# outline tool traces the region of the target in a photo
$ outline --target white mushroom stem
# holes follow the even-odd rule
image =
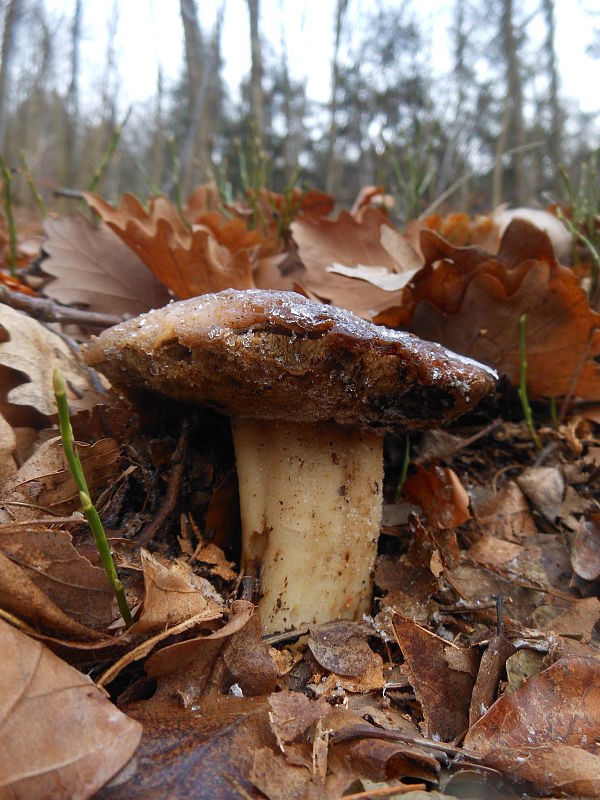
[[[232,422],[238,474],[242,529],[242,566],[244,573],[254,575],[260,582],[260,606],[264,632],[269,633],[294,628],[303,623],[317,623],[340,618],[357,619],[370,610],[372,595],[372,575],[381,523],[383,467],[383,437],[379,434],[345,429],[328,424],[238,419]]]

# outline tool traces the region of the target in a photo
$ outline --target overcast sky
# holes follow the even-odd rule
[[[183,58],[182,31],[177,0],[121,0],[117,45],[119,70],[122,78],[122,106],[151,96],[155,92],[157,65],[160,61],[166,79],[175,79]],[[261,0],[261,32],[278,52],[284,33],[292,76],[298,79],[306,78],[309,98],[327,102],[329,94],[335,0]],[[556,0],[557,42],[561,80],[561,94],[578,100],[582,110],[590,112],[600,110],[600,59],[594,60],[584,52],[593,37],[593,26],[600,27],[600,17],[597,0]],[[227,0],[222,45],[225,78],[234,92],[249,69],[250,62],[247,0]],[[423,31],[429,42],[434,74],[440,74],[450,67],[449,43],[447,33],[451,0],[421,0],[414,4],[423,18]],[[100,75],[106,46],[106,30],[112,7],[110,0],[84,0],[82,62],[90,68],[90,75]],[[212,26],[221,0],[201,0],[198,4],[203,27],[209,30]],[[73,0],[48,0],[48,5],[68,18],[72,12]],[[360,16],[361,11],[377,5],[377,0],[350,0],[351,15]],[[543,24],[539,22],[539,35],[543,35]],[[534,9],[538,0],[528,0]],[[590,13],[595,7],[597,11],[595,18]]]

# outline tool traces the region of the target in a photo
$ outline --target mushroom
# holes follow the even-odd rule
[[[423,429],[448,423],[479,401],[495,385],[496,374],[485,366],[409,334],[376,326],[342,309],[320,304],[293,292],[253,290],[228,290],[170,304],[107,330],[90,342],[86,362],[106,375],[116,387],[129,391],[142,388],[180,401],[207,406],[231,418],[239,485],[242,531],[242,570],[258,579],[261,612],[265,633],[338,618],[357,619],[369,611],[372,597],[372,576],[381,521],[383,470],[383,438],[386,431]]]

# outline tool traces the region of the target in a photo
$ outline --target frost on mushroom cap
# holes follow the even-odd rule
[[[207,406],[229,416],[302,421],[332,421],[342,426],[383,431],[432,427],[449,422],[473,406],[495,386],[496,373],[478,362],[459,356],[437,344],[422,341],[414,335],[373,325],[348,311],[314,302],[294,292],[259,290],[228,290],[174,303],[108,329],[92,341],[85,355],[87,362],[107,376],[120,389],[146,389],[180,401]]]

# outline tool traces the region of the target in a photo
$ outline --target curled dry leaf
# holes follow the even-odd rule
[[[187,298],[210,292],[230,288],[245,289],[254,287],[251,261],[247,250],[242,249],[233,253],[226,247],[220,244],[206,228],[189,230],[170,201],[164,197],[152,198],[148,213],[133,195],[124,194],[118,208],[114,208],[100,197],[91,193],[83,193],[87,203],[117,235],[134,251],[161,282],[181,298]]]
[[[298,248],[298,255],[306,268],[306,273],[301,279],[303,287],[320,298],[353,311],[361,316],[370,317],[372,310],[398,303],[403,290],[390,293],[369,282],[357,280],[346,275],[328,272],[327,268],[337,263],[347,268],[368,267],[384,268],[389,275],[398,275],[415,266],[414,253],[407,261],[401,260],[390,253],[391,241],[402,237],[394,230],[386,216],[374,208],[367,208],[360,223],[349,212],[343,211],[336,220],[320,219],[316,220],[298,219],[292,225],[292,233]],[[404,253],[412,252],[409,244],[405,242]]]
[[[27,412],[33,413],[34,426],[40,426],[40,415],[47,417],[57,414],[52,387],[52,374],[55,367],[60,368],[67,386],[67,397],[72,411],[90,409],[102,399],[89,369],[83,362],[76,347],[68,345],[68,340],[26,314],[17,311],[4,304],[0,304],[0,407],[7,420],[14,425],[27,425]]]
[[[312,700],[302,693],[298,692],[283,691],[269,695],[269,702],[270,710],[269,719],[280,749],[284,751],[284,745],[300,739],[309,727],[327,715],[330,709],[329,704],[323,700]]]
[[[176,696],[155,698],[127,708],[127,713],[143,724],[143,735],[137,753],[137,772],[124,782],[107,787],[98,793],[95,800],[146,800],[154,798],[239,798],[256,796],[249,777],[253,766],[255,751],[263,747],[274,748],[274,740],[268,718],[267,698],[215,696],[199,698],[193,712],[183,706]]]
[[[573,272],[556,261],[551,242],[545,233],[524,220],[515,219],[505,231],[498,254],[494,255],[477,247],[455,247],[431,231],[421,231],[421,246],[426,264],[415,276],[396,307],[391,305],[374,319],[379,323],[408,329],[425,339],[440,342],[454,351],[491,365],[500,373],[508,375],[514,386],[520,383],[520,317],[526,313],[527,388],[530,398],[565,396],[572,388],[575,396],[591,401],[600,398],[600,368],[594,358],[600,353],[600,315],[590,309],[587,297]]]
[[[136,631],[140,633],[154,632],[171,627],[198,615],[204,615],[206,619],[218,619],[222,614],[224,609],[223,600],[209,582],[193,573],[189,564],[180,559],[166,563],[142,548],[141,555],[145,589],[145,598],[140,618],[136,624]]]
[[[30,521],[51,515],[66,515],[81,508],[81,503],[78,492],[67,464],[60,437],[45,441],[6,484],[0,495],[0,520],[5,521],[17,519]],[[114,439],[102,439],[91,445],[78,442],[78,451],[92,500],[96,499],[118,473],[119,447]]]
[[[67,530],[39,523],[32,523],[26,526],[14,523],[0,524],[0,551],[18,565],[30,582],[45,594],[49,601],[74,620],[87,627],[101,629],[113,621],[113,591],[104,569],[93,565],[77,551]],[[26,618],[28,597],[21,597],[22,606],[17,615],[22,618]]]
[[[461,735],[467,728],[470,701],[478,666],[477,654],[474,649],[460,648],[444,640],[407,618],[395,615],[393,625],[397,640],[406,662],[410,682],[422,707],[426,736],[438,735],[444,742]]]
[[[600,729],[600,662],[590,658],[573,658],[560,660],[547,669],[525,681],[517,691],[502,696],[467,733],[463,746],[486,756],[485,760],[520,779],[528,781],[544,792],[562,792],[570,795],[597,796],[600,789],[600,757],[596,753],[596,743]]]
[[[343,676],[356,677],[367,671],[380,662],[380,658],[371,650],[366,639],[372,631],[359,623],[344,621],[339,621],[311,627],[308,646],[316,660],[327,671]]]
[[[233,683],[237,683],[245,695],[268,694],[274,690],[277,677],[276,667],[261,636],[260,616],[251,603],[239,600],[231,605],[231,618],[223,627],[209,635],[170,645],[155,653],[146,660],[144,667],[148,675],[157,679],[159,693],[169,696],[176,692],[185,705],[192,705],[205,694],[227,692]]]
[[[83,625],[67,614],[52,601],[41,588],[36,585],[22,568],[0,552],[0,608],[31,626],[38,632],[65,640],[80,643],[94,642],[105,638],[97,631]]]
[[[600,516],[591,514],[590,519],[580,521],[571,550],[571,564],[576,574],[588,581],[597,579],[600,575]]]
[[[44,294],[64,304],[82,304],[92,311],[105,312],[133,316],[153,308],[165,305],[170,300],[166,288],[148,269],[135,252],[130,248],[106,225],[95,226],[80,214],[72,217],[47,218],[45,224],[46,238],[43,247],[48,256],[43,263],[43,271],[56,278],[44,287]]]
[[[116,709],[94,685],[91,680],[63,662],[42,645],[0,620],[0,647],[4,663],[0,675],[0,795],[18,800],[47,797],[67,800],[90,797],[127,763],[134,753],[141,738],[141,725]]]
[[[424,512],[429,526],[438,530],[451,529],[470,519],[471,515],[469,509],[469,496],[456,474],[451,468],[434,465],[426,469],[420,465],[416,465],[417,474],[404,484],[403,493],[412,501],[420,505]]]

